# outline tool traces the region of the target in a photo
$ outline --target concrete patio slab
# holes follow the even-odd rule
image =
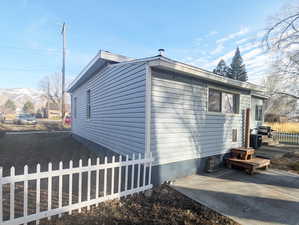
[[[211,174],[194,175],[178,179],[172,185],[173,188],[200,203],[224,215],[228,216],[241,224],[248,225],[269,225],[278,224],[299,225],[299,176],[294,174],[278,170],[261,171],[253,176],[248,175],[241,171],[225,169],[224,170]]]

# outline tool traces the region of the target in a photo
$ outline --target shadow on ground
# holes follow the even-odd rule
[[[282,171],[269,170],[261,172],[253,176],[248,175],[239,171],[225,170],[216,174],[208,175],[209,174],[191,176],[179,179],[174,183],[173,187],[180,192],[206,206],[230,217],[241,224],[261,225],[276,224],[285,224],[298,225],[299,221],[299,176]]]

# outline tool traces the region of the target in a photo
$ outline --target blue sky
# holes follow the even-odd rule
[[[220,58],[224,58],[228,65],[237,45],[239,46],[249,73],[249,81],[257,82],[266,73],[267,57],[258,46],[261,32],[269,21],[269,17],[278,12],[281,7],[290,1],[284,0],[258,0],[244,1],[240,0],[164,1],[98,1],[61,1],[55,0],[47,1],[15,0],[15,1],[1,1],[0,26],[1,30],[0,55],[0,73],[1,79],[0,88],[37,88],[40,78],[61,71],[61,38],[60,31],[63,20],[67,23],[67,58],[66,73],[69,80],[73,79],[98,51],[102,49],[132,57],[138,58],[156,55],[159,48],[164,48],[168,57],[211,70],[217,63]]]

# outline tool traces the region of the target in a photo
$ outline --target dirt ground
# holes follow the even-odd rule
[[[115,225],[119,224],[124,225],[149,225],[153,224],[174,225],[178,225],[182,224],[189,225],[195,224],[202,225],[215,225],[219,224],[224,225],[239,225],[230,219],[215,212],[202,205],[201,205],[172,189],[166,185],[161,185],[161,186],[154,188],[151,196],[146,196],[142,193],[136,194],[132,196],[118,200],[109,201],[102,203],[97,207],[92,208],[90,212],[75,213],[72,216],[66,215],[59,219],[56,219],[49,221],[44,220],[39,224],[44,225],[98,225],[102,224],[109,225]]]
[[[59,160],[67,163],[71,160],[73,160],[75,164],[79,159],[83,159],[83,164],[86,164],[88,158],[96,158],[98,155],[91,151],[85,146],[75,140],[70,133],[47,133],[43,134],[7,134],[0,138],[0,166],[4,168],[4,174],[7,174],[11,166],[15,166],[17,174],[22,172],[25,165],[29,165],[29,171],[35,171],[35,167],[37,163],[41,163],[41,169],[45,171],[49,162],[53,162],[53,169],[57,167]]]
[[[291,172],[293,172],[299,174],[299,152],[287,152],[289,153],[285,153],[281,158],[271,160],[271,168],[279,169],[284,170]]]
[[[267,158],[271,160],[271,164],[270,167],[276,169],[285,170],[289,172],[297,173],[298,175],[299,171],[299,145],[283,144],[278,144],[274,145],[264,145],[260,148],[256,150],[256,155],[263,158]]]

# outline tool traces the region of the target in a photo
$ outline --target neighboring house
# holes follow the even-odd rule
[[[50,119],[60,119],[61,117],[61,110],[59,104],[58,104],[54,102],[49,102],[51,101],[47,102],[46,107],[47,118]]]
[[[137,153],[147,154],[152,153],[154,160],[152,172],[153,183],[157,184],[178,177],[196,173],[204,168],[207,157],[215,155],[221,157],[233,147],[243,146],[244,134],[244,110],[253,106],[251,129],[255,126],[257,120],[263,122],[263,111],[258,106],[262,106],[264,97],[258,93],[264,89],[256,85],[223,77],[196,67],[172,60],[161,55],[135,60],[105,51],[101,51],[79,75],[77,79],[71,84],[69,89],[72,99],[72,132],[78,140],[104,147],[122,155]]]

